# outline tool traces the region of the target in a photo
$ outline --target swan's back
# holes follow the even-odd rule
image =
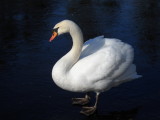
[[[74,65],[70,71],[70,78],[74,81],[78,89],[78,85],[81,85],[81,89],[82,88],[86,91],[91,91],[89,90],[98,91],[103,91],[119,84],[130,80],[139,77],[136,72],[136,70],[135,65],[132,64],[134,55],[133,50],[133,48],[129,45],[125,43],[121,42],[121,40],[104,38],[103,36],[100,36],[93,39],[91,39],[84,43],[84,44],[79,61]]]

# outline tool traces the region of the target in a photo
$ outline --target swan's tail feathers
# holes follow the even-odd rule
[[[128,71],[128,76],[127,74],[128,78],[132,79],[136,79],[142,77],[142,75],[138,75],[136,71],[136,67],[133,63],[128,69],[127,73]]]
[[[137,79],[143,76],[141,75],[136,75],[138,74],[135,75],[131,78],[136,79]]]
[[[119,85],[119,84],[133,80],[138,78],[142,77],[142,75],[138,75],[136,71],[136,67],[133,63],[126,71],[123,75],[118,78],[119,79],[115,81],[115,86]]]

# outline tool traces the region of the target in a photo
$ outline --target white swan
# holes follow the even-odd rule
[[[133,48],[129,45],[117,39],[103,38],[105,37],[101,36],[89,40],[83,44],[83,36],[81,31],[79,27],[73,21],[67,20],[63,20],[54,26],[53,31],[52,37],[50,39],[51,42],[55,37],[64,33],[70,33],[71,37],[72,37],[73,43],[72,49],[55,64],[52,71],[52,77],[56,85],[65,90],[76,92],[86,92],[94,91],[96,94],[96,101],[94,107],[82,107],[81,113],[88,115],[93,114],[96,109],[97,105],[98,97],[99,93],[103,92],[107,90],[124,82],[130,81],[131,80],[142,76],[136,74],[136,66],[132,63],[134,57]],[[73,104],[79,104],[83,105],[88,103],[90,97],[86,94],[85,98],[73,98]]]

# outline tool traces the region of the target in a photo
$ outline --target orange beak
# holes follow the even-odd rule
[[[53,33],[49,41],[50,42],[59,34],[57,32],[53,32]]]

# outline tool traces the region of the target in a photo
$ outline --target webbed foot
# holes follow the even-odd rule
[[[82,110],[79,112],[87,116],[89,116],[93,114],[96,110],[96,107],[94,106],[92,107],[82,107]]]
[[[85,105],[89,102],[90,98],[87,94],[84,98],[72,98],[72,104],[81,105]]]

